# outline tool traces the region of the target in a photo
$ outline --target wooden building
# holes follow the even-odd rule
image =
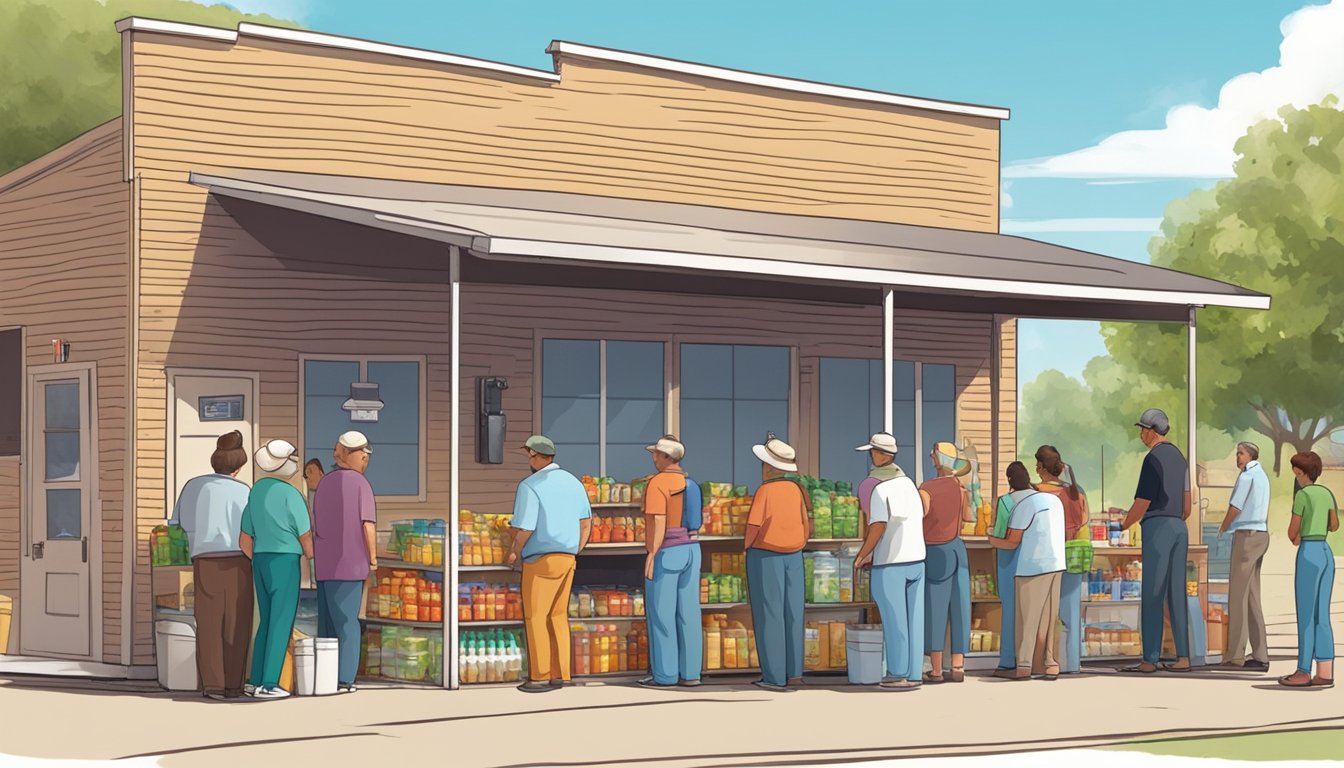
[[[0,462],[0,592],[16,602],[9,652],[140,674],[154,662],[153,601],[148,540],[220,431],[242,426],[249,451],[265,439],[289,438],[310,458],[330,459],[332,419],[352,382],[379,382],[387,408],[371,432],[381,528],[408,518],[457,519],[457,509],[507,513],[524,466],[512,447],[542,428],[561,431],[579,469],[625,468],[636,443],[669,429],[720,462],[694,469],[708,481],[743,478],[740,455],[765,423],[798,446],[803,470],[819,474],[844,463],[830,446],[856,445],[885,424],[901,437],[914,473],[933,439],[973,441],[988,477],[999,478],[1016,451],[1016,317],[1154,320],[1191,325],[1196,306],[1267,307],[1269,298],[1218,282],[999,234],[999,135],[1007,110],[811,83],[556,41],[552,72],[346,38],[245,24],[231,31],[135,18],[123,21],[123,115],[0,179],[0,328],[9,408],[19,429]],[[505,463],[477,462],[477,378],[507,378]],[[555,381],[598,380],[598,392],[541,384],[546,360],[568,360]],[[611,385],[623,358],[663,369],[642,382]],[[727,386],[686,377],[721,365],[730,367]],[[612,401],[640,423],[614,424],[607,416]],[[53,362],[53,338],[71,345],[67,362]],[[722,413],[733,429],[712,431]],[[592,353],[593,371],[574,361]]]

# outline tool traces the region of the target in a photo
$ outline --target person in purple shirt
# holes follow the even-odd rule
[[[364,587],[372,571],[377,568],[376,515],[373,489],[365,476],[372,451],[366,436],[351,430],[341,435],[334,450],[335,470],[321,478],[313,499],[315,569],[318,591],[318,636],[325,638],[337,638],[339,647],[338,691],[354,692],[359,659],[361,634],[359,614],[364,598]]]

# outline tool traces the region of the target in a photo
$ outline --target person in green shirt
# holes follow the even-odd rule
[[[250,683],[252,696],[261,699],[287,698],[290,694],[278,686],[297,611],[301,579],[300,556],[313,557],[311,525],[307,506],[301,493],[288,480],[298,473],[297,449],[286,440],[272,440],[257,450],[254,457],[256,467],[273,475],[258,480],[253,487],[242,515],[240,543],[244,553],[251,557],[259,619],[254,646]]]
[[[1333,687],[1334,640],[1329,609],[1335,570],[1334,557],[1325,536],[1339,529],[1338,505],[1330,490],[1317,483],[1324,467],[1318,454],[1304,451],[1293,456],[1290,463],[1301,489],[1295,495],[1288,538],[1299,548],[1296,559],[1295,588],[1299,648],[1297,671],[1278,680],[1280,684],[1289,687]],[[1316,662],[1317,676],[1310,675],[1313,658]]]
[[[1015,627],[1016,621],[1015,582],[1019,549],[996,548],[996,570],[998,591],[1001,602],[1000,653],[999,671],[1016,671]],[[990,540],[1005,540],[1013,511],[1021,500],[1038,492],[1031,486],[1029,472],[1021,461],[1014,461],[1006,468],[1006,476],[1011,492],[998,498]]]

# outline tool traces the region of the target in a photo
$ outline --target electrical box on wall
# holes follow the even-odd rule
[[[507,418],[503,411],[502,393],[508,386],[507,379],[500,377],[476,377],[476,400],[478,423],[476,444],[477,452],[477,462],[483,464],[503,464],[504,446],[507,430]]]
[[[349,413],[351,422],[376,423],[379,419],[379,413],[385,406],[379,395],[379,385],[375,383],[358,382],[350,384],[350,397],[342,404],[342,408]]]

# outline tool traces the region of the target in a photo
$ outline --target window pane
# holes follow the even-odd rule
[[[956,394],[955,365],[937,364],[924,364],[922,368],[923,388],[923,398],[925,402],[954,402]]]
[[[367,369],[367,381],[379,384],[379,397],[384,401],[384,408],[378,413],[378,422],[362,423],[350,422],[346,429],[355,429],[364,433],[377,450],[378,445],[397,444],[418,447],[420,436],[420,381],[419,362],[369,362]]]
[[[599,393],[599,343],[595,341],[552,340],[543,341],[543,359],[542,372],[543,394],[550,397],[597,397]]]
[[[747,346],[734,346],[733,350],[734,398],[788,400],[790,379],[789,372],[789,349],[785,347]]]
[[[660,342],[642,342],[608,341],[606,347],[606,376],[607,398],[663,399],[666,380],[664,373],[664,345]]]
[[[333,449],[340,434],[352,428],[348,413],[340,407],[349,398],[350,384],[359,381],[359,363],[355,361],[304,360],[304,391],[303,442],[305,462],[312,459],[320,460],[326,472],[334,468]]]
[[[620,482],[627,482],[633,479],[653,474],[656,470],[653,466],[650,453],[644,449],[650,442],[626,443],[609,443],[606,450],[606,473]]]
[[[80,432],[45,432],[45,480],[50,481],[78,481],[80,474]]]
[[[893,397],[897,400],[914,400],[915,392],[915,368],[914,363],[909,361],[895,360],[893,364]]]
[[[768,431],[772,431],[782,440],[788,442],[788,402],[777,402],[737,401],[734,405],[733,432],[733,449],[734,453],[733,480],[734,484],[749,486],[754,494],[761,481],[761,464],[752,451],[753,445],[762,443]]]
[[[339,361],[305,360],[304,387],[306,395],[315,396],[339,396],[343,401],[349,397],[350,384],[359,381],[359,363],[355,361]]]
[[[376,496],[414,496],[419,494],[420,453],[417,445],[378,443],[370,438],[374,449],[366,475]]]
[[[23,390],[22,372],[23,366],[22,332],[17,329],[0,331],[0,456],[19,455],[21,451],[22,394]]]
[[[80,489],[48,489],[46,493],[47,539],[80,539],[82,535],[81,494]]]
[[[606,440],[609,445],[615,442],[624,443],[642,442],[644,446],[650,445],[664,433],[665,421],[663,400],[617,400],[609,397],[607,401],[607,431]]]
[[[681,344],[680,385],[682,398],[731,398],[733,393],[733,347],[726,345]]]
[[[556,463],[577,477],[585,475],[595,476],[599,475],[599,450],[597,444],[565,443],[556,440],[557,452]]]
[[[599,402],[595,397],[587,398],[543,397],[542,406],[542,433],[557,443],[586,443],[597,444],[599,440]]]
[[[919,460],[915,443],[915,410],[913,398],[909,400],[899,400],[895,402],[893,411],[894,429],[893,434],[897,440],[898,446],[897,465],[913,479],[915,475],[915,466]]]
[[[728,482],[732,476],[733,438],[731,427],[732,421],[732,402],[727,400],[688,400],[681,403],[680,439],[686,447],[686,456],[682,465],[697,482]]]
[[[820,453],[819,471],[823,478],[857,482],[865,476],[869,465],[867,454],[855,451],[853,447],[863,444],[871,434],[881,430],[880,394],[882,387],[879,363],[856,359],[823,358],[820,363]]]
[[[47,429],[63,429],[78,430],[80,426],[79,384],[74,382],[44,384],[45,398],[45,424]]]

